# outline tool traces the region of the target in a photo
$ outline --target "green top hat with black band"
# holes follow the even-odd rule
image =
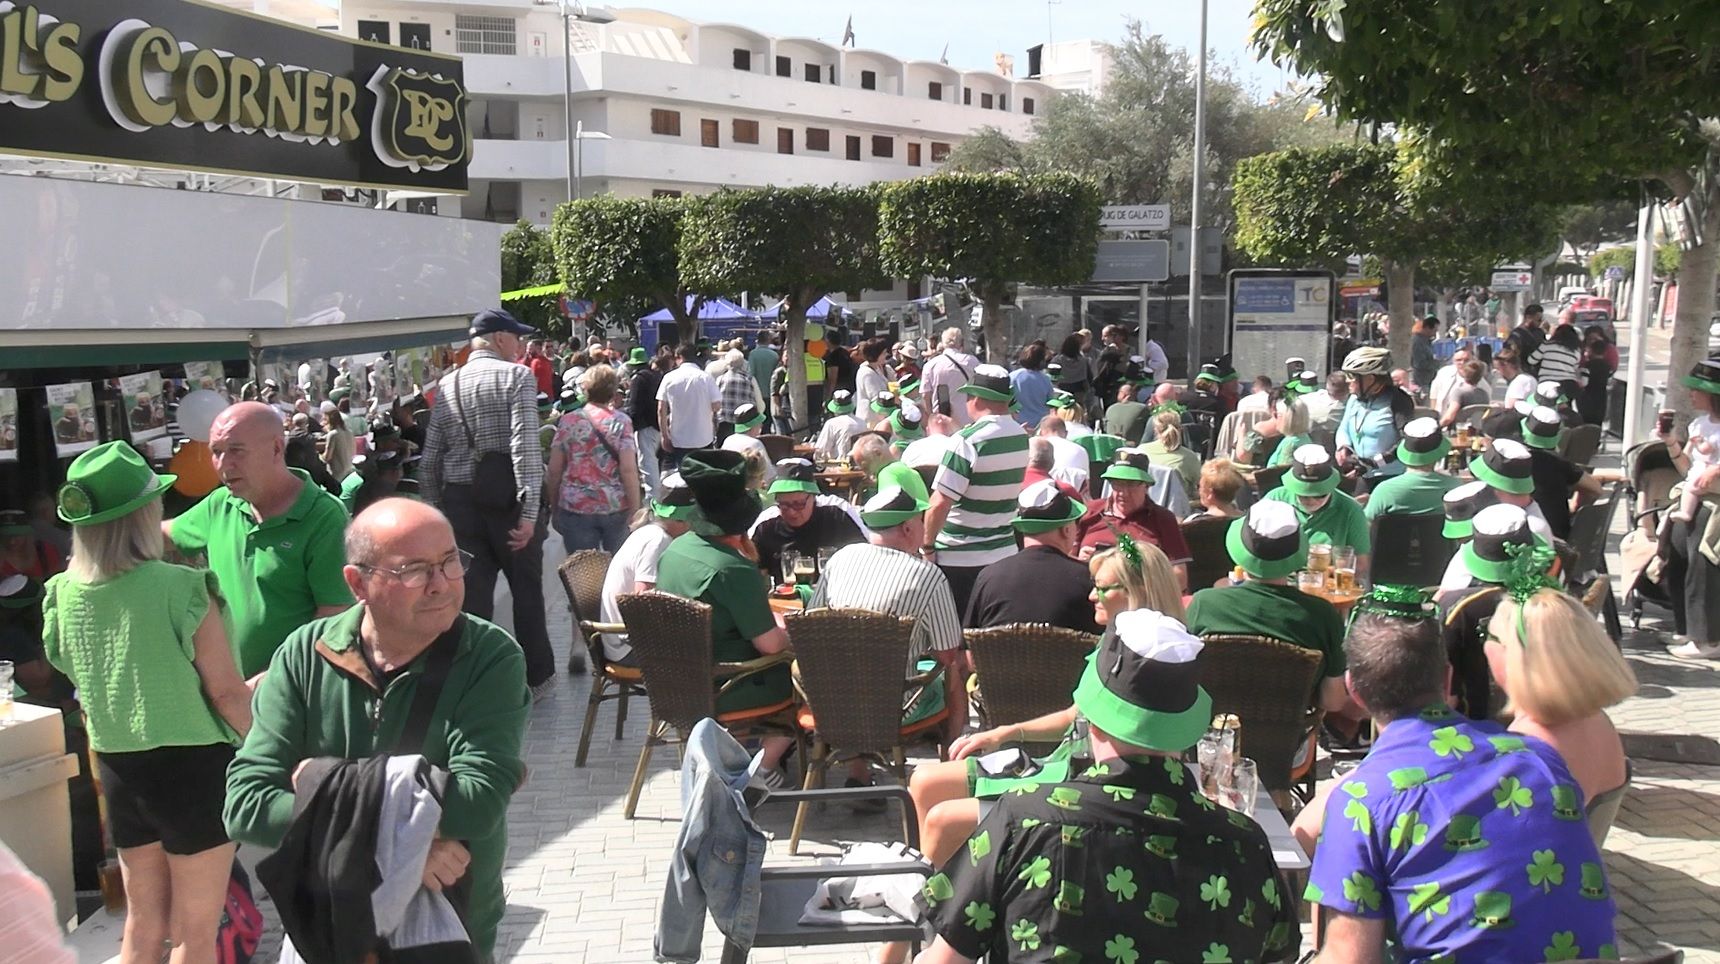
[[[1473,538],[1458,551],[1464,567],[1472,577],[1483,582],[1504,584],[1511,569],[1514,548],[1537,545],[1551,549],[1544,539],[1534,533],[1529,524],[1529,516],[1523,508],[1507,504],[1496,504],[1480,511],[1473,519]]]
[[[741,453],[731,450],[696,450],[684,457],[680,471],[681,476],[691,490],[695,508],[688,520],[695,532],[709,538],[747,533],[763,508],[759,497],[746,488],[747,474],[746,460]]]
[[[1699,361],[1688,375],[1681,377],[1681,384],[1685,387],[1713,394],[1720,394],[1720,355]]]
[[[1564,428],[1562,418],[1555,409],[1543,406],[1536,406],[1521,421],[1521,437],[1524,444],[1530,447],[1545,450],[1556,450],[1560,442]]]
[[[0,537],[26,535],[34,535],[34,530],[30,523],[28,515],[22,510],[0,510]]]
[[[1151,462],[1148,454],[1137,448],[1122,448],[1114,453],[1112,462],[1102,475],[1103,479],[1116,481],[1152,483],[1151,467]]]
[[[809,460],[802,458],[788,458],[776,463],[776,478],[767,489],[767,494],[774,495],[788,493],[808,493],[816,495],[821,491],[816,480],[816,466]]]
[[[1016,531],[1030,535],[1053,531],[1078,521],[1085,513],[1085,506],[1077,500],[1070,498],[1053,480],[1044,480],[1023,488],[1017,499],[1017,512],[1012,524]]]
[[[1283,578],[1305,566],[1308,552],[1308,539],[1294,508],[1289,503],[1263,499],[1251,506],[1247,513],[1233,521],[1227,532],[1226,543],[1231,559],[1248,573],[1258,578],[1269,579]]]
[[[1471,460],[1469,467],[1475,478],[1486,482],[1494,488],[1516,495],[1526,495],[1533,492],[1532,459],[1529,450],[1523,443],[1513,439],[1495,438],[1490,442],[1480,458]]]
[[[736,409],[734,415],[735,420],[734,424],[736,432],[746,432],[763,423],[766,416],[757,406],[751,403],[746,403]]]
[[[1073,395],[1064,391],[1058,391],[1053,393],[1047,403],[1049,408],[1064,411],[1073,411],[1078,410],[1079,404]]]
[[[687,485],[678,472],[673,472],[662,479],[662,496],[652,502],[652,513],[659,518],[685,522],[690,521],[696,509],[691,488]]]
[[[1443,497],[1443,506],[1445,518],[1442,533],[1445,538],[1459,540],[1471,538],[1473,531],[1473,519],[1481,510],[1498,503],[1495,491],[1485,481],[1471,481],[1458,486],[1448,491]]]
[[[630,367],[638,368],[643,367],[649,363],[649,359],[646,350],[642,347],[635,347],[630,350],[626,364]]]
[[[1209,363],[1202,365],[1195,379],[1197,384],[1203,381],[1207,381],[1216,384],[1221,381],[1221,372],[1216,364]]]
[[[67,479],[57,493],[57,513],[60,519],[74,526],[94,525],[120,518],[161,496],[177,479],[176,475],[155,473],[136,450],[126,442],[115,440],[91,448],[77,457],[67,471]]]
[[[889,486],[864,503],[860,510],[861,517],[866,526],[876,531],[887,529],[900,525],[929,510],[929,502],[918,498],[899,486]]]
[[[1112,633],[1106,635],[1087,665],[1073,697],[1079,713],[1095,727],[1120,742],[1160,752],[1178,753],[1198,743],[1212,719],[1212,699],[1199,684],[1200,672],[1197,658],[1204,645],[1173,617],[1142,608],[1117,615]]]
[[[922,409],[910,400],[903,400],[899,408],[892,412],[888,420],[893,439],[899,441],[911,441],[926,437]]]
[[[977,366],[971,380],[959,388],[958,392],[996,402],[1010,403],[1015,399],[1007,370],[997,365],[982,364]]]
[[[855,399],[852,392],[845,390],[835,391],[825,407],[829,413],[834,415],[849,414],[854,412],[856,405]]]
[[[1438,422],[1430,417],[1415,418],[1405,425],[1402,438],[1397,449],[1398,460],[1405,465],[1418,467],[1436,465],[1444,458],[1451,448],[1451,441],[1441,432]]]
[[[901,400],[897,394],[886,391],[874,397],[869,406],[872,413],[883,414],[896,411],[901,406]]]
[[[1329,495],[1339,487],[1341,476],[1329,453],[1321,445],[1310,443],[1296,448],[1293,452],[1289,470],[1282,476],[1281,485],[1294,495],[1312,497]]]
[[[20,573],[15,573],[5,577],[0,577],[0,609],[25,609],[39,604],[43,594],[43,585]]]

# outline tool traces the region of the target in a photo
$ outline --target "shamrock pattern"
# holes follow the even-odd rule
[[[1390,844],[1393,850],[1406,849],[1412,846],[1420,846],[1425,842],[1428,831],[1427,825],[1421,822],[1417,811],[1410,810],[1398,815],[1390,832]]]
[[[1029,888],[1040,888],[1046,886],[1051,876],[1051,860],[1047,857],[1042,855],[1035,858],[1024,868],[1018,873],[1018,879],[1026,882]]]
[[[1125,786],[1105,785],[1101,789],[1107,794],[1115,801],[1133,800],[1136,792],[1134,788]]]
[[[1459,759],[1474,749],[1473,740],[1454,726],[1446,726],[1434,730],[1429,745],[1435,754],[1441,758],[1452,757]]]
[[[1552,934],[1550,945],[1543,949],[1544,960],[1549,962],[1575,960],[1581,957],[1580,950],[1576,943],[1575,933],[1571,931],[1562,931]]]
[[[1351,828],[1355,831],[1364,835],[1371,833],[1372,826],[1371,815],[1366,806],[1360,799],[1352,799],[1346,802],[1342,815],[1351,822]]]
[[[1138,885],[1134,883],[1132,870],[1118,865],[1106,876],[1106,888],[1108,892],[1118,895],[1122,901],[1129,901],[1133,899],[1138,889]]]
[[[1557,862],[1555,851],[1550,849],[1532,851],[1532,861],[1526,868],[1531,886],[1541,887],[1543,893],[1550,893],[1553,887],[1563,885],[1564,867],[1562,863]]]
[[[1202,955],[1202,964],[1232,964],[1232,959],[1228,946],[1214,941]]]
[[[1411,915],[1422,913],[1426,922],[1432,922],[1435,916],[1443,916],[1450,913],[1451,897],[1441,891],[1441,885],[1437,882],[1426,882],[1413,886],[1408,905]]]
[[[1349,901],[1359,909],[1363,908],[1374,911],[1380,909],[1381,896],[1374,881],[1361,871],[1354,871],[1343,882],[1345,899]]]
[[[1212,875],[1200,888],[1200,899],[1208,904],[1209,908],[1215,910],[1222,906],[1228,907],[1231,897],[1228,887],[1228,879],[1222,875]]]
[[[1530,788],[1523,785],[1517,777],[1503,777],[1492,794],[1497,809],[1509,809],[1513,817],[1520,816],[1523,810],[1532,805],[1533,794]]]
[[[982,830],[968,840],[967,847],[972,865],[977,867],[981,861],[991,852],[989,830]]]
[[[1140,956],[1139,952],[1135,950],[1135,942],[1132,937],[1120,934],[1107,940],[1104,947],[1106,959],[1117,964],[1134,964]]]
[[[1018,944],[1020,950],[1024,952],[1038,949],[1041,943],[1037,924],[1025,918],[1016,922],[1011,928],[1010,939]]]
[[[990,930],[995,919],[996,915],[990,904],[971,900],[964,908],[964,915],[970,928],[977,932],[985,932]]]

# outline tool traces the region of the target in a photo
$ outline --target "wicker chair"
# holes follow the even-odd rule
[[[770,460],[774,463],[794,456],[795,441],[791,436],[775,434],[762,434],[757,438],[763,445]]]
[[[1304,749],[1324,713],[1311,709],[1322,659],[1319,652],[1265,636],[1211,634],[1202,638],[1206,645],[1200,655],[1202,684],[1212,697],[1214,714],[1236,714],[1241,725],[1241,754],[1255,760],[1262,789],[1275,793],[1300,788],[1306,797],[1311,794],[1314,779],[1312,767],[1296,767],[1294,763],[1305,758]],[[1298,769],[1306,769],[1299,782],[1293,772]]]
[[[966,630],[964,636],[975,664],[975,675],[983,684],[986,723],[993,726],[1025,721],[1070,707],[1073,691],[1098,640],[1095,636],[1070,629],[1043,624],[1009,624],[987,628]]]
[[[654,747],[683,743],[685,735],[701,719],[714,718],[739,740],[762,735],[790,735],[799,743],[802,736],[795,724],[793,698],[772,705],[718,714],[715,708],[716,698],[736,683],[762,671],[792,662],[792,654],[783,652],[739,663],[715,663],[712,648],[710,607],[706,604],[657,591],[618,595],[617,603],[639,662],[652,715],[623,814],[632,820]]]
[[[819,787],[828,768],[841,760],[870,759],[892,773],[903,786],[907,786],[906,745],[926,740],[937,743],[940,760],[947,755],[942,732],[949,708],[904,726],[904,712],[928,685],[942,685],[942,678],[931,672],[903,682],[901,673],[908,660],[916,620],[871,611],[848,609],[820,609],[784,617],[797,661],[797,683],[806,699],[797,719],[802,730],[814,734],[802,789]],[[807,813],[804,803],[798,808],[790,840],[790,854],[797,854]],[[904,834],[909,833],[909,813],[903,810]]]
[[[601,598],[602,586],[611,558],[609,553],[598,550],[579,550],[570,555],[557,567],[579,635],[583,638],[590,661],[592,680],[586,715],[576,756],[576,768],[585,766],[599,708],[603,702],[617,701],[615,738],[618,742],[623,736],[630,696],[644,694],[641,673],[637,668],[612,665],[607,659],[599,633],[624,633],[627,628],[621,623],[601,623]],[[570,654],[570,672],[574,672],[574,661]]]
[[[1274,467],[1257,469],[1253,472],[1251,483],[1257,498],[1262,498],[1271,491],[1279,487],[1284,474],[1288,472],[1291,467],[1288,463]]]
[[[1560,455],[1581,468],[1588,468],[1603,442],[1601,425],[1585,424],[1566,429],[1561,439],[1558,450]]]
[[[1211,516],[1205,516],[1182,524],[1181,530],[1191,556],[1188,579],[1189,592],[1212,587],[1228,576],[1234,566],[1226,541],[1229,529],[1234,520]]]

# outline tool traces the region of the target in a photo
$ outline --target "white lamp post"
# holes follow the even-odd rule
[[[565,173],[566,187],[566,200],[570,201],[579,196],[578,189],[580,158],[580,146],[576,142],[582,138],[593,139],[607,139],[609,135],[596,132],[584,132],[582,123],[576,125],[573,115],[572,101],[573,83],[573,53],[571,48],[572,24],[575,20],[588,23],[601,24],[613,22],[617,19],[615,14],[607,8],[591,6],[579,0],[534,0],[540,5],[554,5],[559,6],[563,22],[564,72],[564,115],[569,132]]]

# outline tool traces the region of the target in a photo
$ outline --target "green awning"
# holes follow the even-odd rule
[[[563,293],[567,290],[564,283],[556,283],[500,293],[500,301],[514,301],[528,298],[554,295]]]

